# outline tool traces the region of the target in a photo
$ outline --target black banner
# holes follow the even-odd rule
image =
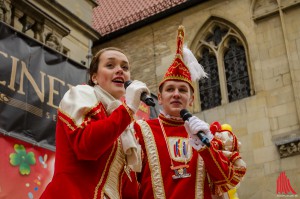
[[[57,118],[57,109],[60,101],[66,91],[72,86],[86,83],[87,79],[87,69],[78,63],[69,59],[65,56],[37,41],[15,30],[11,27],[1,22],[0,25],[0,132],[6,135],[18,138],[36,145],[54,150],[55,148],[55,126]]]

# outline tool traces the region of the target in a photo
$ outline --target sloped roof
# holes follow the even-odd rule
[[[162,12],[181,4],[190,0],[97,0],[98,6],[94,8],[93,13],[93,28],[100,33],[101,37],[102,36],[109,34],[125,27]]]

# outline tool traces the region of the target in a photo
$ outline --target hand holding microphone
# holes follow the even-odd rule
[[[205,145],[208,147],[210,147],[210,142],[213,138],[213,136],[211,133],[209,129],[209,124],[201,120],[195,116],[192,116],[186,109],[182,109],[180,112],[181,117],[182,117],[185,122],[185,124],[184,125],[187,131],[191,138],[191,144],[197,151]]]
[[[155,106],[155,103],[153,99],[149,94],[150,92],[147,87],[146,87],[147,89],[147,91],[142,92],[140,96],[140,100],[144,102],[146,105],[151,106]],[[124,84],[125,89],[127,89],[127,87],[133,83],[130,79],[128,82],[127,80]],[[136,80],[135,80],[134,82],[140,82]],[[145,86],[146,86],[145,84],[143,83]],[[140,83],[142,83],[141,81]]]
[[[142,82],[137,80],[133,80],[135,81],[126,81],[124,85],[126,93],[125,94],[125,98],[127,106],[133,111],[135,112],[137,111],[141,101],[142,100],[149,95],[150,92],[145,83]],[[154,101],[153,104],[155,104]],[[151,99],[153,100],[152,97]]]

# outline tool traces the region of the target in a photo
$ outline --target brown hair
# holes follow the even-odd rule
[[[88,69],[89,77],[88,83],[90,86],[94,86],[95,85],[92,80],[92,77],[94,73],[97,73],[98,69],[99,62],[100,60],[100,56],[101,56],[103,52],[111,50],[118,51],[124,54],[125,56],[125,54],[121,49],[114,47],[106,47],[108,48],[104,48],[100,50],[99,50],[93,58],[91,62],[89,70]]]
[[[164,85],[165,82],[163,83],[159,86],[159,93],[162,93]],[[194,90],[191,86],[190,84],[189,86],[191,90],[191,94],[194,94]],[[175,79],[174,81],[176,81]],[[183,82],[185,82],[184,80]],[[186,83],[187,83],[187,82],[186,81]]]

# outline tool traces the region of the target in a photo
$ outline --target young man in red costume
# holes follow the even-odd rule
[[[54,176],[41,197],[43,199],[53,199],[57,198],[72,199],[97,199],[101,198],[110,199],[128,198],[132,199],[137,197],[137,184],[128,180],[132,177],[135,178],[130,171],[140,171],[141,166],[140,149],[136,141],[132,131],[130,131],[128,126],[133,120],[133,115],[137,110],[140,103],[140,97],[142,92],[150,93],[144,83],[135,80],[129,85],[125,92],[124,83],[130,79],[130,71],[129,62],[125,54],[119,49],[110,47],[99,51],[94,57],[90,66],[90,78],[89,85],[79,85],[71,88],[64,96],[60,103],[58,111],[58,118],[56,130],[56,155]],[[122,103],[120,99],[125,94],[126,103]]]
[[[185,121],[180,117],[180,111],[192,105],[194,98],[194,89],[191,82],[207,76],[206,74],[198,63],[191,51],[183,46],[184,34],[184,27],[180,26],[178,30],[177,41],[177,50],[175,58],[173,62],[168,69],[162,81],[159,86],[158,101],[162,107],[162,111],[157,119],[145,121],[137,121],[134,126],[139,142],[142,147],[142,158],[143,164],[141,172],[137,174],[140,183],[139,198],[176,199],[186,198],[193,199],[201,199],[222,198],[224,193],[231,189],[234,189],[246,172],[246,165],[239,155],[236,136],[233,133],[229,141],[232,146],[227,152],[225,152],[223,140],[217,138],[213,136],[207,123],[194,116]],[[210,142],[210,148],[203,144],[196,135],[200,131],[205,133]]]

